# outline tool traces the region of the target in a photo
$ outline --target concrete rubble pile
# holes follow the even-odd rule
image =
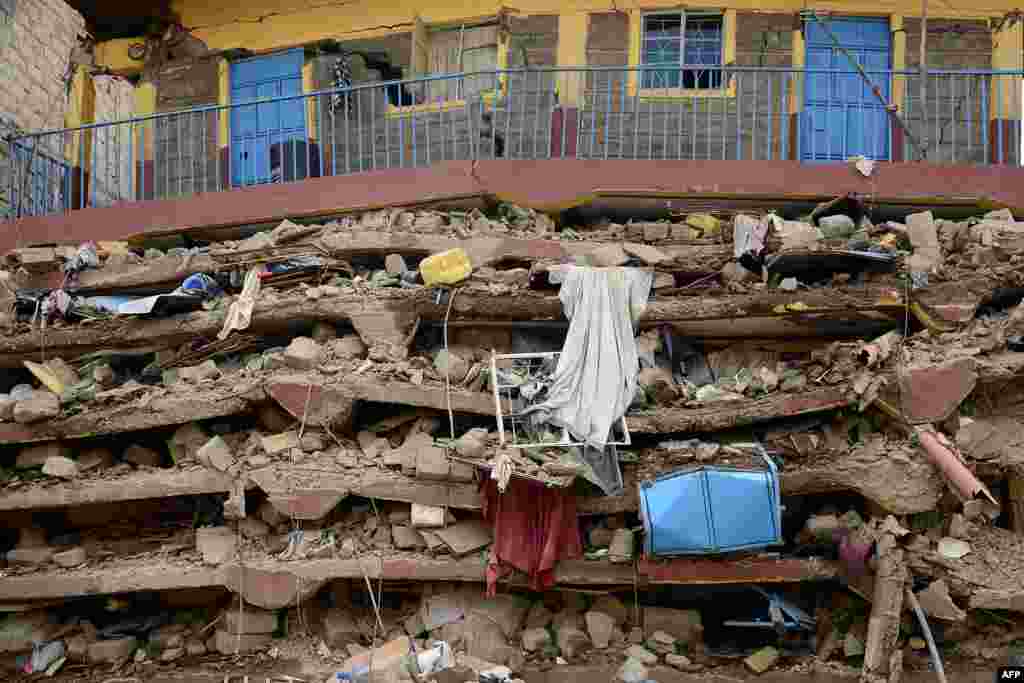
[[[751,678],[778,668],[797,674],[859,672],[860,681],[893,681],[912,670],[994,668],[1016,660],[1024,619],[1024,391],[1024,224],[1006,209],[954,221],[928,211],[889,213],[841,196],[810,212],[651,215],[548,214],[511,205],[454,210],[382,208],[316,225],[285,221],[271,231],[237,230],[220,242],[98,243],[22,248],[7,254],[1,282],[0,505],[7,519],[0,541],[1,666],[27,673],[90,665],[140,678],[246,652],[303,663],[302,680],[364,680],[512,681],[567,665],[592,665],[627,683],[712,673]]]

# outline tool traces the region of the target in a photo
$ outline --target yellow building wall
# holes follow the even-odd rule
[[[257,53],[274,51],[329,39],[347,40],[376,37],[399,31],[415,31],[418,19],[425,25],[470,21],[497,15],[504,7],[500,2],[476,2],[468,4],[454,0],[436,0],[428,5],[412,6],[402,0],[310,5],[294,0],[228,0],[214,3],[207,0],[177,0],[171,4],[181,22],[213,50],[243,48]],[[916,0],[889,0],[848,2],[823,0],[812,5],[817,11],[869,16],[920,16],[920,3]],[[558,4],[545,0],[523,0],[507,11],[519,15],[565,15],[622,10],[622,5],[606,0],[566,0]],[[1013,0],[986,0],[979,3],[936,3],[929,11],[931,17],[950,19],[993,19],[1017,9],[1018,3]],[[128,47],[140,39],[119,39],[97,45],[97,62],[121,73],[138,72],[143,64],[128,57]],[[807,8],[806,0],[731,0],[726,8],[740,12],[795,13]],[[645,0],[629,3],[628,12],[678,8],[679,0]],[[685,5],[692,9],[721,9],[724,5],[710,0],[694,0]]]
[[[347,40],[373,38],[400,31],[411,32],[416,43],[430,26],[472,21],[495,16],[504,10],[518,16],[557,14],[559,18],[558,65],[568,67],[587,65],[586,44],[590,12],[625,11],[630,16],[629,53],[631,65],[639,62],[642,13],[680,7],[679,0],[639,0],[625,9],[613,0],[567,0],[557,5],[547,0],[523,0],[510,9],[497,2],[473,2],[468,4],[454,0],[437,0],[425,6],[411,6],[402,0],[377,0],[370,2],[308,4],[293,0],[223,0],[214,4],[205,0],[174,0],[172,6],[182,24],[214,51],[241,48],[258,54],[314,43],[326,39]],[[904,18],[920,16],[919,0],[859,0],[852,2],[825,0],[813,3],[814,10],[849,15],[889,17],[893,33],[893,67],[899,69],[906,64],[906,36],[901,30]],[[796,14],[807,7],[806,0],[732,0],[725,11],[724,64],[736,58],[737,13],[752,12]],[[980,19],[994,22],[1017,7],[1016,0],[985,0],[980,3],[935,4],[929,8],[929,16],[936,19]],[[993,68],[1024,69],[1024,25],[1018,22],[994,35]],[[142,64],[127,57],[128,47],[139,39],[108,41],[97,46],[97,63],[122,73],[140,71]],[[999,106],[990,110],[995,117],[1020,118],[1021,87],[1018,79],[1000,89]],[[572,105],[579,101],[580,78],[567,74],[560,76],[559,95],[562,103]],[[792,65],[797,69],[805,63],[802,33],[794,29]],[[804,105],[800,80],[790,93],[789,112],[799,112]],[[229,94],[227,61],[221,63],[220,102],[226,105]],[[723,5],[712,0],[693,0],[685,5],[691,9],[721,9]],[[227,113],[220,117],[220,143],[229,143]],[[901,102],[905,84],[899,77],[894,84],[893,102]],[[314,87],[311,70],[303,72],[304,88],[308,91]],[[507,64],[507,39],[499,52],[499,67]],[[422,67],[419,49],[413,51],[414,67]],[[665,97],[701,95],[693,93],[659,93]],[[628,82],[633,93],[638,81],[634,73]],[[310,121],[310,133],[315,137],[315,121]]]

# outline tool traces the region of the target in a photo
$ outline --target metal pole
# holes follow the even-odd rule
[[[920,147],[921,147],[922,161],[927,158],[927,128],[925,124],[926,99],[927,87],[927,50],[926,46],[927,38],[927,16],[928,0],[922,0],[919,49],[919,57],[920,83],[919,83],[922,124],[921,129],[922,137]]]
[[[923,159],[926,153],[925,147],[919,143],[906,124],[897,112],[895,107],[889,103],[882,94],[880,89],[870,78],[862,66],[854,57],[838,40],[827,24],[818,17],[817,13],[812,10],[804,10],[799,14],[803,17],[809,17],[820,24],[825,32],[829,37],[835,48],[843,54],[853,66],[883,106],[886,112],[899,124],[908,140],[913,144],[920,147]],[[923,98],[924,88],[923,73],[922,75],[922,115],[924,103]]]

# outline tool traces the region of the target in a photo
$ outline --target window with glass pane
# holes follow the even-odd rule
[[[660,13],[644,16],[641,52],[641,65],[646,66],[664,66],[664,69],[644,70],[641,88],[650,89],[672,88],[691,89],[712,89],[722,87],[722,18],[721,14]]]

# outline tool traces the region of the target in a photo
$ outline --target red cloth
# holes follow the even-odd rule
[[[577,519],[577,510],[574,494],[567,490],[547,487],[539,483],[512,477],[504,494],[499,493],[493,479],[484,480],[484,516],[493,525],[494,541],[487,573],[488,595],[494,596],[499,575],[510,566],[529,575],[531,589],[539,591],[549,588],[555,584],[554,568],[559,560],[580,558],[583,551]]]

